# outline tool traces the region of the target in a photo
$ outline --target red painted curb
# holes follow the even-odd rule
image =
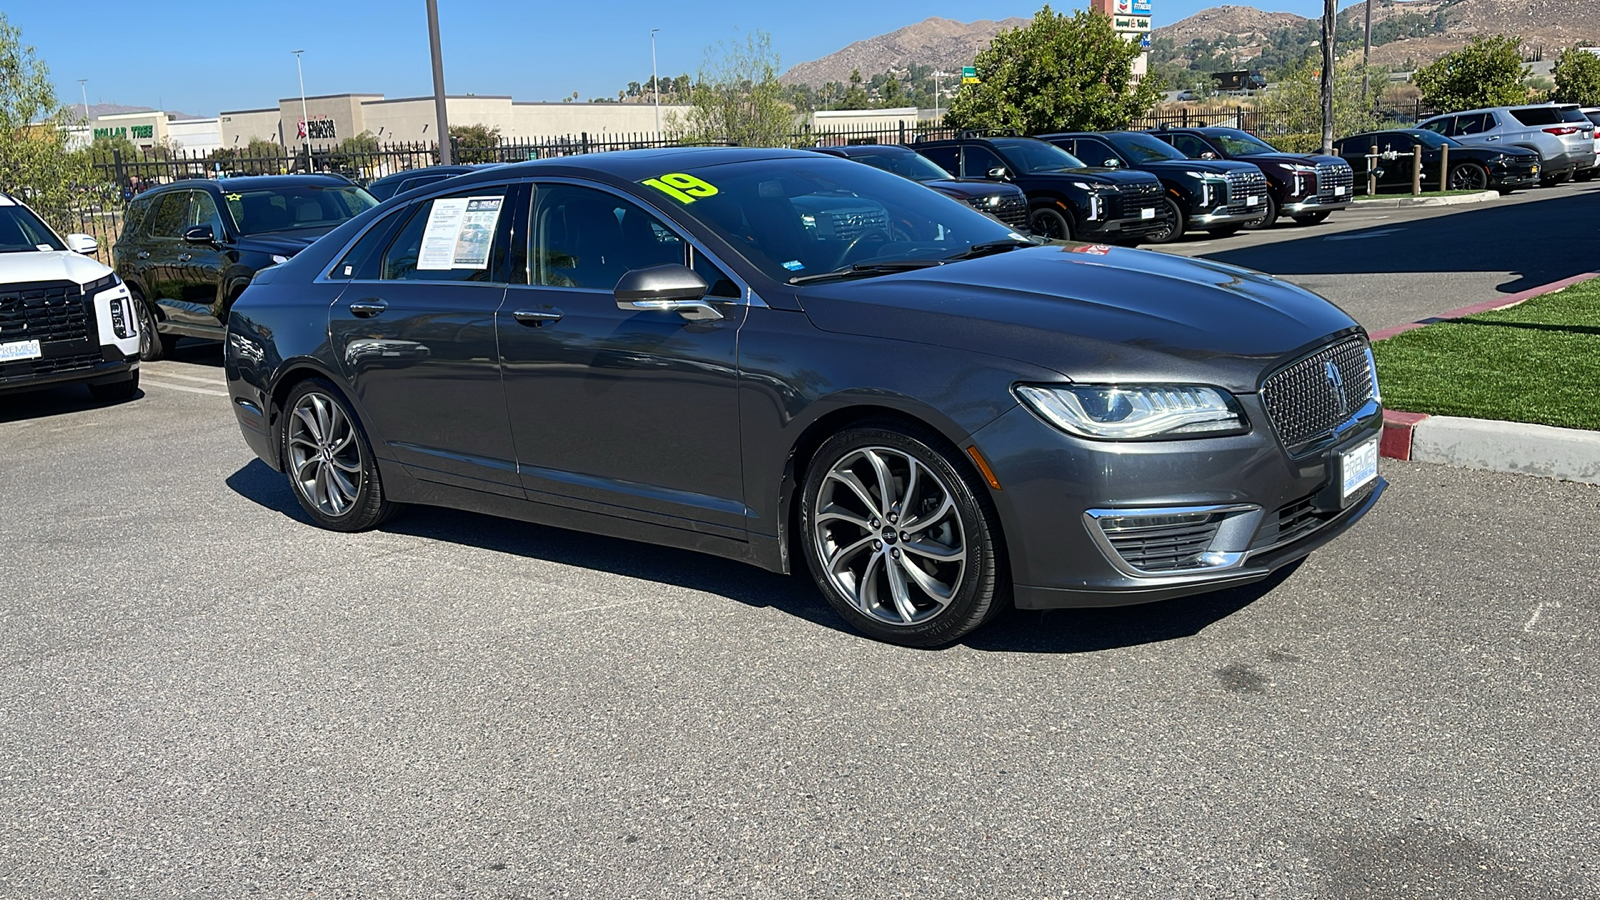
[[[1429,417],[1427,414],[1412,413],[1395,410],[1384,410],[1383,430],[1380,439],[1379,452],[1382,457],[1410,461],[1411,455],[1413,430],[1415,426]]]
[[[1600,272],[1591,272],[1577,275],[1489,301],[1448,311],[1425,319],[1380,330],[1369,334],[1369,340],[1376,342],[1441,321],[1456,319],[1484,312],[1511,307],[1530,299],[1560,290],[1600,276]]]

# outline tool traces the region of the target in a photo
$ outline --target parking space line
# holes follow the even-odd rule
[[[143,377],[140,382],[140,387],[154,386],[162,388],[221,397],[227,397],[229,393],[225,391],[168,383]]]
[[[221,374],[209,377],[182,374],[165,368],[151,370],[163,378],[172,378],[215,386],[219,385],[222,381]]]

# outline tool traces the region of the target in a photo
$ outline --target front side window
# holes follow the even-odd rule
[[[174,191],[161,197],[150,227],[151,237],[173,239],[180,239],[189,222],[193,191]]]
[[[1251,134],[1240,130],[1228,129],[1214,133],[1213,137],[1221,146],[1228,156],[1245,156],[1266,153],[1274,153],[1278,152],[1275,148]]]
[[[497,282],[504,263],[504,248],[509,230],[510,212],[505,185],[483,186],[465,193],[422,201],[384,253],[379,276],[382,280],[443,282]]]
[[[1171,139],[1174,147],[1180,151],[1186,158],[1202,158],[1203,154],[1215,152],[1211,146],[1204,140],[1195,136],[1186,134],[1173,135]]]
[[[969,145],[963,149],[962,173],[964,177],[975,178],[988,178],[990,171],[996,168],[1004,168],[1005,164],[995,153],[980,145]]]
[[[627,271],[660,265],[686,262],[684,241],[661,221],[633,203],[603,191],[578,186],[557,184],[539,186],[535,199],[530,260],[532,284],[556,287],[612,290]]]
[[[0,253],[25,252],[44,250],[65,250],[66,248],[47,225],[28,209],[0,195]]]
[[[329,229],[376,205],[377,201],[363,189],[350,185],[331,186],[315,184],[231,192],[226,195],[228,209],[241,234],[255,234],[313,229]]]
[[[193,201],[189,212],[188,226],[209,226],[212,230],[212,234],[219,240],[225,237],[226,233],[217,205],[211,194],[206,191],[199,191],[194,193]]]
[[[1183,153],[1172,146],[1147,134],[1129,132],[1112,135],[1107,138],[1123,155],[1131,157],[1136,163],[1152,162],[1163,160],[1180,160],[1186,158]],[[1088,158],[1081,152],[1080,157]]]
[[[1480,134],[1493,129],[1496,125],[1495,117],[1490,112],[1481,114],[1465,115],[1455,117],[1451,130],[1447,132],[1450,136]]]
[[[1007,168],[1018,174],[1033,174],[1057,172],[1066,169],[1085,167],[1083,162],[1060,148],[1043,141],[1031,139],[994,140],[994,146],[1010,164]]]
[[[1105,142],[1095,138],[1080,138],[1075,142],[1074,155],[1094,166],[1106,166],[1108,162],[1118,165],[1122,165],[1123,161],[1120,154],[1112,147]],[[1138,155],[1134,155],[1135,160],[1139,159]]]
[[[954,176],[959,172],[958,158],[960,150],[955,146],[941,146],[929,148],[919,149],[919,154],[925,157],[943,170],[949,175]]]

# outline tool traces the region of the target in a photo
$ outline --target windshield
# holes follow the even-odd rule
[[[750,264],[769,277],[782,282],[830,272],[854,265],[890,265],[912,261],[929,264],[969,251],[976,245],[1002,241],[1023,244],[1029,240],[958,201],[871,166],[819,155],[816,159],[769,159],[695,166],[640,180],[646,191],[657,191],[661,203],[704,225],[740,252]]]
[[[919,182],[951,179],[950,175],[930,160],[912,151],[886,150],[882,152],[852,154],[846,158]]]
[[[0,194],[0,253],[48,251],[59,251],[67,249],[48,226],[30,211]]]
[[[227,205],[239,232],[246,235],[307,229],[323,229],[337,225],[376,205],[377,201],[363,189],[353,186],[300,185],[233,192],[226,194]]]
[[[1136,133],[1113,133],[1106,136],[1117,148],[1140,163],[1167,160],[1182,160],[1188,158],[1172,146],[1149,135]]]
[[[1459,142],[1431,131],[1417,129],[1406,132],[1428,148],[1435,149],[1446,146],[1457,146]]]
[[[1212,132],[1208,135],[1222,147],[1228,156],[1236,156],[1278,152],[1275,148],[1246,132],[1234,128]]]
[[[1063,169],[1086,167],[1082,161],[1056,146],[1042,141],[1030,139],[993,140],[993,145],[1001,151],[1010,163],[1019,169],[1021,174],[1035,174],[1053,172]]]

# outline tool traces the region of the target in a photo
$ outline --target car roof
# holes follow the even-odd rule
[[[501,165],[497,163],[488,164],[461,164],[437,165],[401,170],[373,180],[372,184],[416,177],[423,177],[433,175],[466,174],[480,169]]]
[[[302,174],[298,175],[272,175],[227,177],[219,179],[185,179],[154,187],[140,196],[157,195],[175,190],[204,188],[213,185],[218,191],[233,192],[304,186],[331,186],[346,187],[353,186],[353,182],[342,176],[327,174]]]
[[[809,149],[847,158],[858,155],[877,155],[887,151],[901,153],[915,154],[914,150],[908,147],[886,144],[858,144],[850,145],[806,148]]]
[[[671,172],[676,168],[769,160],[816,160],[822,155],[809,150],[730,147],[669,147],[664,148],[600,152],[535,160],[486,168],[450,179],[451,186],[464,186],[514,177],[572,174],[609,176],[615,179],[634,182]]]

